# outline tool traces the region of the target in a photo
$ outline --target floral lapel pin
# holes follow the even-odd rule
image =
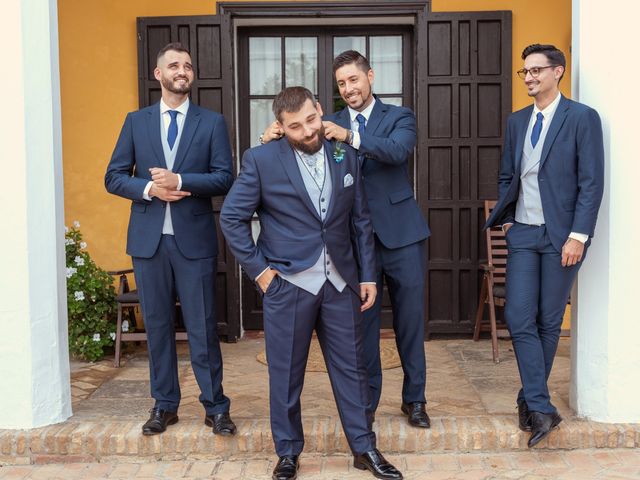
[[[345,154],[345,150],[343,147],[342,142],[338,141],[334,144],[333,158],[337,164],[343,161]]]

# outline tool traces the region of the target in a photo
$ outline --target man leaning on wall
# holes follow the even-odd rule
[[[594,232],[604,186],[604,153],[602,128],[598,113],[590,107],[568,99],[560,93],[559,84],[565,72],[566,62],[564,54],[552,45],[533,44],[527,47],[521,55],[525,65],[518,72],[535,104],[511,114],[508,119],[499,176],[499,200],[485,226],[501,225],[505,232],[508,251],[506,282],[505,319],[512,338],[522,385],[517,397],[520,429],[532,433],[528,444],[531,448],[545,438],[562,420],[551,400],[547,383],[552,367],[559,339],[563,315],[573,282],[583,262]]]

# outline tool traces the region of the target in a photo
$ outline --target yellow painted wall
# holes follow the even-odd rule
[[[137,109],[137,67],[136,16],[198,15],[214,13],[215,0],[58,0],[60,50],[65,206],[66,224],[78,219],[90,252],[99,265],[107,269],[130,267],[130,260],[125,254],[125,242],[130,202],[106,193],[103,184],[104,173],[126,112]],[[568,54],[571,35],[570,0],[433,0],[432,11],[513,10],[513,70],[521,67],[520,52],[529,43],[554,43]],[[514,74],[513,109],[521,108],[530,102],[520,81]],[[561,84],[566,95],[570,93],[570,71]]]

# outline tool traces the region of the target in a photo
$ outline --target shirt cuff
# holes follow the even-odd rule
[[[587,234],[584,234],[575,232],[571,232],[568,237],[574,239],[584,244],[585,244],[589,237]]]
[[[378,283],[374,282],[360,282],[360,285],[375,285]]]
[[[501,230],[502,228],[503,233],[505,233],[505,226],[511,225],[512,227],[513,223],[514,222],[507,222],[501,225]]]
[[[264,269],[260,274],[255,277],[255,281],[259,281],[258,280],[266,271],[270,270],[271,267],[268,267]]]
[[[360,135],[358,131],[353,131],[352,129],[353,137],[351,145],[354,149],[358,150],[361,144],[361,142]]]
[[[182,179],[180,174],[177,174],[178,179],[178,183],[176,189],[176,190],[180,191],[182,187]]]
[[[152,200],[150,196],[149,197],[149,192],[153,184],[153,182],[151,181],[149,181],[146,186],[143,192],[143,199],[147,201],[151,201]]]

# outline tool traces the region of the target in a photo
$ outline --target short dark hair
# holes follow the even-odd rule
[[[289,113],[298,112],[306,102],[307,100],[311,100],[315,108],[316,100],[311,91],[304,87],[298,86],[284,88],[273,100],[272,109],[273,112],[278,121],[282,121],[282,113],[285,112]]]
[[[345,65],[356,64],[356,66],[364,72],[368,73],[371,68],[370,64],[366,57],[354,50],[348,50],[341,53],[334,59],[333,64],[333,71],[334,75],[337,70]]]
[[[179,42],[173,42],[166,45],[158,52],[157,57],[157,61],[162,57],[163,57],[166,52],[171,51],[183,52],[188,54],[190,57],[190,52],[184,45]]]
[[[563,73],[559,80],[561,80],[564,75],[564,71],[566,70],[566,59],[563,52],[553,45],[545,44],[533,44],[526,47],[523,51],[521,56],[523,60],[531,54],[539,53],[545,55],[549,61],[551,65],[563,66]]]

